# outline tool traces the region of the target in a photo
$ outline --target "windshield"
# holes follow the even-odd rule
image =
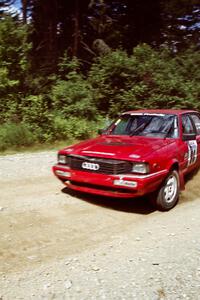
[[[163,137],[178,138],[178,133],[177,118],[175,115],[165,114],[147,114],[127,114],[123,115],[114,123],[108,128],[107,134],[116,135],[142,136],[154,137],[158,137],[165,138]]]

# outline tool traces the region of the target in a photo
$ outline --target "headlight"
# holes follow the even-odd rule
[[[134,163],[132,168],[132,172],[135,173],[145,174],[149,173],[149,165],[146,163]]]
[[[64,155],[59,154],[58,157],[58,163],[65,164],[66,164],[66,156]]]

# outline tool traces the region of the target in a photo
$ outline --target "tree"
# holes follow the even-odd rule
[[[0,0],[0,19],[1,19],[6,16],[9,15],[11,14],[9,13],[8,12],[8,11],[10,7],[15,1],[16,0]]]
[[[27,18],[27,9],[30,8],[31,14],[31,20],[33,31],[31,38],[33,45],[32,59],[34,63],[33,65],[35,70],[41,70],[47,73],[56,72],[58,59],[67,51],[68,55],[72,57],[75,56],[81,58],[86,64],[90,64],[94,56],[107,52],[107,50],[121,48],[127,50],[130,55],[134,47],[141,43],[146,43],[154,47],[167,46],[176,51],[186,48],[192,43],[199,44],[200,5],[197,0],[171,0],[167,1],[161,0],[156,0],[152,1],[146,0],[77,0],[22,0],[23,16],[24,23]]]
[[[188,48],[191,44],[195,45],[199,47],[200,45],[200,32],[199,28],[200,20],[200,4],[198,0],[173,0],[167,1],[161,0],[161,10],[162,14],[163,26],[162,35],[166,45],[170,46],[173,50],[177,51]]]
[[[0,75],[0,95],[1,101],[0,114],[4,119],[9,118],[13,114],[17,113],[17,108],[21,100],[23,93],[26,93],[26,80],[27,74],[29,70],[28,53],[30,49],[31,45],[27,40],[27,27],[14,20],[10,17],[7,17],[0,21]]]
[[[161,38],[162,22],[160,2],[159,0],[150,1],[148,0],[142,0],[144,1],[137,0],[133,1],[129,0],[124,0],[125,10],[125,14],[123,20],[125,30],[124,31],[124,47],[131,53],[133,48],[140,43],[146,43],[155,46],[161,44]]]
[[[32,0],[21,0],[22,8],[22,15],[23,23],[25,24],[27,23],[27,19],[30,13],[30,12],[32,5]]]
[[[33,59],[35,63],[35,70],[39,67],[47,71],[55,71],[58,60],[59,57],[63,55],[66,50],[68,51],[68,55],[75,56],[79,56],[80,48],[80,44],[82,37],[82,32],[83,20],[89,4],[89,0],[72,0],[68,1],[62,0],[46,0],[42,1],[38,0],[32,0],[32,19],[33,33],[31,38],[33,42]]]
[[[57,53],[58,49],[57,40],[58,11],[59,4],[57,0],[50,0],[52,1],[46,0],[41,1],[39,0],[32,0],[32,11],[31,13],[32,21],[31,21],[33,29],[31,36],[31,38],[33,45],[32,53],[33,69],[38,71],[44,69],[47,71],[52,70],[55,66],[57,62]]]

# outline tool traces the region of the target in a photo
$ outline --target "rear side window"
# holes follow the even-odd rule
[[[182,118],[182,126],[183,134],[191,134],[195,133],[195,132],[192,121],[191,120],[189,116],[190,115],[183,115]]]
[[[196,115],[197,114],[192,114],[191,117],[195,125],[196,129],[198,135],[200,135],[200,116]]]

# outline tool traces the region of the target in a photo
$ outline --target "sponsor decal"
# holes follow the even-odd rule
[[[87,151],[85,150],[81,152],[86,153],[95,154],[99,154],[112,156],[116,155],[113,153],[103,152],[91,151]]]
[[[139,113],[135,112],[137,113],[132,113],[129,115],[133,115],[138,116],[136,115],[141,116],[141,115],[148,116],[163,116],[166,114],[158,113]]]
[[[72,152],[73,150],[73,148],[69,148],[64,151],[68,152]]]
[[[195,163],[197,159],[197,149],[198,151],[197,141],[188,141],[187,146],[188,144],[188,155],[187,160],[188,158],[188,166],[189,166]]]
[[[136,158],[134,159],[140,158],[140,155],[134,154],[129,155],[130,158]]]

